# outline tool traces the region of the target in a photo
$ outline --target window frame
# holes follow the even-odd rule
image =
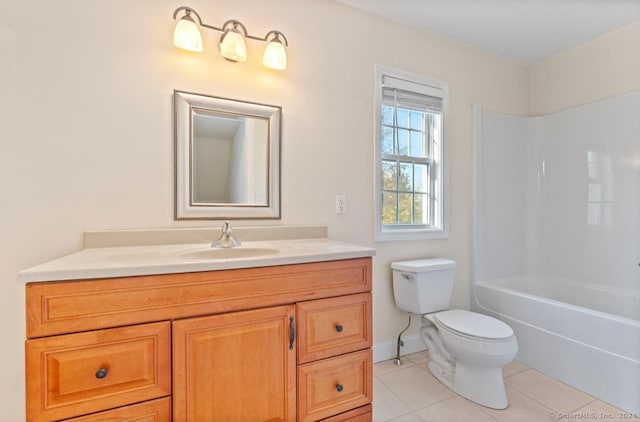
[[[375,153],[374,180],[374,241],[385,241],[435,239],[447,238],[449,229],[448,224],[448,110],[449,103],[448,83],[408,72],[381,65],[374,65],[374,149]],[[411,84],[418,84],[427,91],[430,96],[442,99],[442,120],[441,124],[442,136],[442,141],[440,157],[428,157],[429,162],[433,159],[435,171],[434,193],[436,198],[435,213],[435,224],[431,226],[412,224],[382,224],[382,194],[383,190],[382,175],[382,166],[384,155],[382,151],[382,127],[383,81],[385,76],[407,82],[407,87],[401,89],[408,91],[419,92],[415,89],[410,90]]]

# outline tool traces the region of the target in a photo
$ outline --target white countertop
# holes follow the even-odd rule
[[[87,279],[206,271],[305,263],[367,257],[375,255],[374,249],[326,239],[296,239],[265,241],[244,241],[241,246],[233,249],[212,249],[209,243],[202,243],[94,248],[88,248],[73,254],[39,265],[24,270],[18,273],[18,281],[23,283],[36,282]],[[197,256],[221,253],[221,258],[212,259]],[[237,253],[240,257],[228,257]]]

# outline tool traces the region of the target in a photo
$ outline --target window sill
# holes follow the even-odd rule
[[[420,240],[443,239],[448,238],[448,231],[442,228],[434,229],[390,229],[382,230],[378,227],[373,240],[379,242],[393,241]]]

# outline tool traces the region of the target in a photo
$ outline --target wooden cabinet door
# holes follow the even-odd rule
[[[296,306],[290,305],[174,321],[173,329],[173,344],[174,358],[173,375],[174,389],[173,416],[175,422],[220,421],[296,421],[296,355],[293,326]]]

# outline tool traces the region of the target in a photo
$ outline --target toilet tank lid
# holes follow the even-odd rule
[[[411,272],[424,272],[449,269],[455,269],[456,265],[455,261],[449,259],[439,258],[431,258],[427,259],[422,259],[394,262],[390,265],[392,269],[397,270]]]

